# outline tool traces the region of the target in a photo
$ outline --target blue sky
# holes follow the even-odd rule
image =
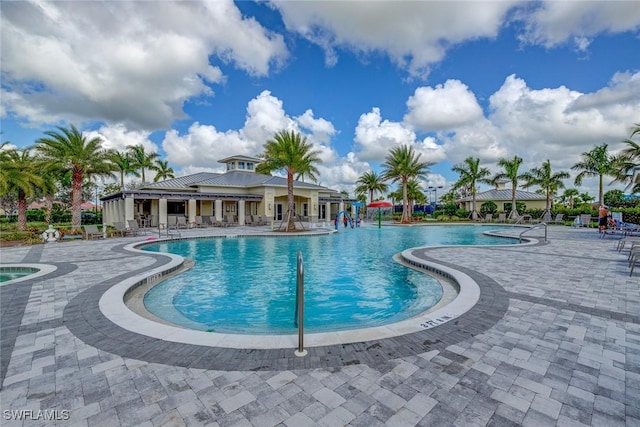
[[[495,172],[498,158],[518,155],[524,159],[523,171],[550,159],[554,170],[567,170],[595,145],[608,142],[611,152],[621,149],[632,125],[640,120],[640,8],[632,1],[606,2],[457,2],[229,2],[2,2],[2,102],[0,113],[3,140],[23,148],[57,125],[75,124],[89,135],[102,137],[107,148],[123,149],[128,145],[141,143],[167,160],[179,175],[202,171],[222,171],[216,160],[235,154],[258,155],[265,141],[283,127],[302,131],[321,153],[320,184],[352,192],[356,178],[369,169],[378,170],[391,146],[410,143],[433,167],[424,185],[450,186],[457,178],[450,167],[471,155]],[[580,190],[596,195],[596,181],[586,180]]]

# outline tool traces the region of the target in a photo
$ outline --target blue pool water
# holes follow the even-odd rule
[[[0,267],[0,283],[9,281],[24,277],[32,274],[40,270],[35,268],[23,267]]]
[[[432,227],[398,227],[343,229],[333,235],[277,238],[269,237],[217,238],[163,242],[144,246],[145,250],[178,254],[195,261],[195,267],[155,286],[143,298],[148,311],[161,318],[192,329],[241,334],[277,334],[294,332],[295,300],[297,252],[301,251],[304,258],[305,286],[305,331],[322,332],[384,325],[412,317],[435,305],[443,295],[440,283],[430,276],[402,266],[392,260],[393,255],[409,247],[435,245],[472,245],[509,244],[515,241],[481,235],[488,228],[479,226],[436,226]]]

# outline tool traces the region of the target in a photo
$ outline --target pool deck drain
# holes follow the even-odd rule
[[[416,251],[415,255],[462,271],[480,284],[480,302],[453,322],[399,337],[355,343],[307,348],[307,357],[295,357],[294,349],[246,350],[172,343],[123,330],[102,315],[98,300],[112,285],[167,263],[168,257],[157,254],[130,254],[123,246],[147,237],[86,241],[2,249],[2,263],[43,263],[57,266],[55,273],[2,288],[2,389],[0,393],[1,410],[66,410],[73,425],[365,425],[528,425],[640,425],[640,275],[628,276],[624,255],[615,251],[615,240],[598,239],[597,231],[556,226],[549,228],[549,244],[524,247],[442,247]],[[183,233],[195,236],[226,231],[207,229]],[[263,232],[249,228],[232,230],[234,234]],[[2,426],[23,423],[5,418]]]

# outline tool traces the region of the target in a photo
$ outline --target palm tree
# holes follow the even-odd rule
[[[18,201],[18,231],[26,231],[27,225],[26,213],[28,205],[27,198],[35,195],[37,189],[44,185],[44,180],[40,175],[36,165],[37,163],[35,158],[31,156],[28,150],[21,150],[12,149],[8,150],[3,150],[0,160],[0,169],[2,170],[3,180],[0,194],[4,196],[10,192],[16,192]]]
[[[546,194],[546,209],[544,215],[546,217],[551,217],[551,197],[559,188],[564,188],[564,184],[562,180],[570,177],[569,173],[564,171],[553,173],[551,168],[550,159],[542,163],[541,167],[532,169],[523,176],[526,181],[526,186],[538,185]]]
[[[406,145],[393,147],[385,158],[383,178],[400,183],[402,187],[403,210],[401,220],[403,224],[411,222],[409,202],[407,191],[407,185],[410,180],[416,180],[422,178],[428,173],[428,169],[433,163],[420,161],[421,154],[414,151],[413,147]]]
[[[267,141],[264,146],[264,152],[260,157],[265,160],[256,167],[256,172],[268,174],[276,170],[285,170],[287,178],[287,222],[286,231],[288,232],[296,230],[294,218],[294,180],[301,176],[307,176],[316,182],[316,175],[318,171],[314,164],[320,162],[319,156],[319,152],[312,150],[312,145],[308,143],[306,137],[295,131],[280,130],[272,139]]]
[[[614,161],[614,157],[609,154],[607,144],[601,144],[590,151],[582,153],[581,160],[572,166],[571,169],[580,171],[574,181],[575,185],[580,186],[585,177],[599,177],[599,187],[598,200],[599,204],[603,204],[603,177],[606,175],[616,177],[616,173],[613,166]]]
[[[125,176],[130,174],[139,177],[140,175],[137,171],[134,166],[134,161],[132,156],[130,152],[120,152],[116,150],[109,152],[109,159],[113,165],[115,170],[120,174],[120,189],[124,191],[124,182]]]
[[[139,144],[126,147],[128,148],[132,158],[132,166],[137,169],[141,169],[142,184],[146,184],[145,173],[145,169],[155,170],[154,161],[160,157],[157,153],[147,153],[143,145]]]
[[[492,179],[492,183],[495,183],[504,179],[508,179],[511,183],[511,210],[509,214],[509,219],[517,219],[519,215],[517,211],[516,202],[516,193],[518,184],[518,180],[524,177],[518,173],[519,168],[523,161],[524,160],[516,155],[512,159],[502,158],[497,162],[498,166],[502,167],[503,171],[497,173]]]
[[[377,192],[383,194],[388,191],[388,186],[383,180],[382,176],[373,171],[368,171],[361,175],[356,182],[356,184],[361,184],[355,188],[356,193],[369,193],[369,203],[373,202],[374,193]]]
[[[471,194],[472,200],[472,220],[477,220],[478,216],[476,206],[477,184],[482,183],[490,184],[492,181],[489,177],[491,173],[488,168],[480,167],[480,159],[478,158],[468,157],[460,164],[455,165],[452,170],[460,175],[459,179],[452,187],[453,190],[462,189],[468,189]]]
[[[563,196],[563,200],[568,200],[569,204],[569,208],[573,210],[574,206],[575,197],[579,195],[579,191],[575,188],[569,188],[564,191]]]
[[[102,149],[102,140],[98,136],[88,140],[75,126],[71,125],[70,128],[58,127],[58,131],[49,131],[45,132],[46,137],[41,138],[36,141],[35,149],[41,155],[48,165],[59,166],[65,169],[71,174],[72,194],[72,229],[79,229],[81,225],[82,188],[84,180],[88,180],[94,176],[111,176],[113,166],[109,159],[108,151]]]
[[[175,178],[175,172],[173,168],[168,166],[168,161],[164,161],[159,159],[156,159],[154,166],[156,173],[154,178],[154,182],[163,181],[167,179],[171,179]]]
[[[636,178],[636,182],[633,181],[634,173],[640,165],[640,144],[632,139],[637,135],[640,135],[640,124],[636,124],[632,130],[630,138],[623,141],[627,146],[614,160],[614,168],[619,170],[619,176],[624,177],[620,181],[625,182],[629,184],[627,188],[631,187],[631,193],[640,193],[640,182],[639,178]]]

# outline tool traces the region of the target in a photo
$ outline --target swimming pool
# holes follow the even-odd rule
[[[294,332],[295,290],[295,269],[297,252],[302,251],[305,262],[305,329],[310,332],[325,332],[384,325],[407,319],[425,311],[438,302],[442,295],[442,286],[431,276],[406,268],[392,260],[392,256],[404,249],[417,246],[443,245],[509,244],[512,240],[482,235],[488,228],[477,226],[437,226],[433,227],[398,227],[347,229],[333,235],[280,238],[217,238],[164,242],[144,246],[144,250],[173,253],[195,260],[195,267],[152,288],[144,297],[145,308],[152,314],[175,324],[198,330],[238,334],[286,334]]]
[[[39,270],[35,268],[25,267],[0,267],[0,283],[15,280],[32,274],[39,271]]]

